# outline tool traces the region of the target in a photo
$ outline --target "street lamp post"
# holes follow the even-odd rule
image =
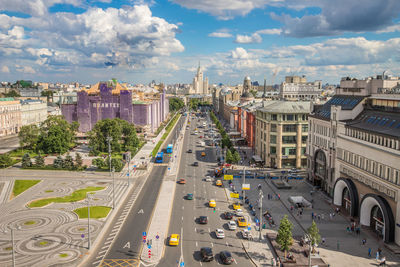
[[[22,227],[18,226],[15,228],[14,228],[10,226],[8,226],[8,228],[10,231],[11,235],[12,251],[12,266],[14,267],[16,266],[15,261],[15,256],[14,239],[14,230],[20,230],[21,228]],[[3,233],[7,234],[8,232],[9,231],[6,230],[2,231]]]
[[[112,137],[108,136],[106,139],[108,143],[108,147],[109,159],[110,173],[110,177],[111,175],[111,146],[110,142],[112,141]]]
[[[309,246],[308,264],[308,267],[311,267],[311,256],[312,244],[311,237],[310,235],[306,233],[305,236],[305,238],[309,241],[307,242]]]
[[[130,162],[131,158],[130,160],[130,154],[127,155],[128,159],[128,174],[127,172],[128,180],[128,188],[130,184],[129,178],[131,177],[129,177],[130,175]]]
[[[89,196],[90,195],[86,194],[87,198],[87,202],[88,218],[88,250],[89,250],[91,245],[90,232],[90,204],[89,200],[90,202]]]
[[[113,186],[113,210],[115,207],[115,181],[114,174],[115,170],[113,166],[112,170],[112,174]]]
[[[260,210],[259,215],[260,213],[259,218],[259,224],[260,222],[259,229],[259,239],[261,243],[262,239],[262,219],[263,221],[262,216],[262,204],[263,194],[261,189],[260,187],[259,196],[259,202]]]
[[[243,167],[243,179],[244,177],[242,186],[243,198],[242,200],[244,205],[245,202],[245,191],[247,190],[243,190],[243,183],[244,185],[246,180],[245,167]]]

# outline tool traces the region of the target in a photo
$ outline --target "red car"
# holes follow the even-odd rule
[[[178,181],[178,184],[186,184],[186,180],[182,178]]]

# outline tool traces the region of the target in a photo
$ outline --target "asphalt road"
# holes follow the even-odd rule
[[[216,187],[213,182],[209,182],[203,181],[206,175],[210,175],[216,166],[216,150],[212,147],[199,147],[196,142],[203,140],[198,137],[204,134],[204,127],[199,135],[190,135],[197,124],[197,120],[192,120],[191,127],[184,140],[183,151],[192,149],[193,153],[185,153],[181,160],[178,178],[185,178],[188,182],[184,185],[178,185],[175,193],[173,210],[169,226],[169,235],[176,233],[181,235],[180,245],[177,247],[166,246],[164,257],[158,266],[179,266],[180,260],[184,262],[184,266],[216,266],[222,264],[218,256],[215,261],[205,263],[200,261],[200,248],[205,246],[213,249],[214,255],[223,250],[227,250],[231,252],[235,260],[233,265],[244,266],[252,266],[251,262],[247,258],[242,247],[240,229],[233,231],[228,230],[227,225],[227,220],[223,219],[222,214],[225,211],[231,210],[223,188]],[[209,223],[205,225],[201,225],[197,223],[197,218],[202,215],[208,216]],[[214,231],[218,228],[222,228],[225,232],[225,239],[217,239]],[[217,205],[215,214],[212,208],[208,208],[208,201],[215,198]],[[194,193],[194,200],[186,200],[187,193]],[[199,161],[199,167],[191,166],[194,161]],[[201,158],[201,152],[206,152],[206,157]]]
[[[162,181],[162,179],[167,169],[167,166],[163,164],[155,164],[135,202],[128,216],[124,222],[119,232],[116,236],[104,259],[138,259],[143,245],[142,238],[142,233],[147,231],[157,199]],[[173,132],[163,145],[163,149],[165,149],[168,143],[173,142],[177,135]],[[184,118],[180,118],[174,131],[178,131],[184,120]],[[112,266],[119,266],[118,263]]]
[[[2,138],[0,141],[0,154],[8,152],[17,148],[18,146],[19,148],[19,140],[18,136],[14,136],[10,137]]]

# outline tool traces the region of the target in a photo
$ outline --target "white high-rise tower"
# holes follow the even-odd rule
[[[195,94],[208,94],[208,78],[203,79],[203,72],[200,65],[200,61],[198,67],[196,76],[193,79],[193,90]]]

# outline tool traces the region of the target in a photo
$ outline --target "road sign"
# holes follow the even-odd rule
[[[147,233],[146,232],[142,232],[142,236],[147,236]]]
[[[159,239],[159,235],[157,233],[156,237],[157,241]]]
[[[151,249],[152,246],[149,244],[147,245],[148,249]]]
[[[230,197],[233,198],[239,198],[239,193],[230,193]]]
[[[143,239],[143,243],[146,243],[146,241],[147,240]]]
[[[81,238],[84,238],[86,236],[83,234],[81,234]]]
[[[183,267],[184,266],[184,262],[181,262],[180,265],[180,267]]]
[[[129,172],[128,171],[127,176],[129,176]]]
[[[135,168],[136,168],[136,165],[132,166]]]
[[[168,167],[168,170],[170,170],[170,167]]]
[[[259,223],[259,219],[257,217],[255,220],[256,223]]]
[[[250,184],[242,184],[242,190],[250,190]]]
[[[233,175],[226,175],[225,173],[224,178],[224,180],[233,180]]]
[[[247,229],[250,231],[251,229],[251,227],[249,225]]]

